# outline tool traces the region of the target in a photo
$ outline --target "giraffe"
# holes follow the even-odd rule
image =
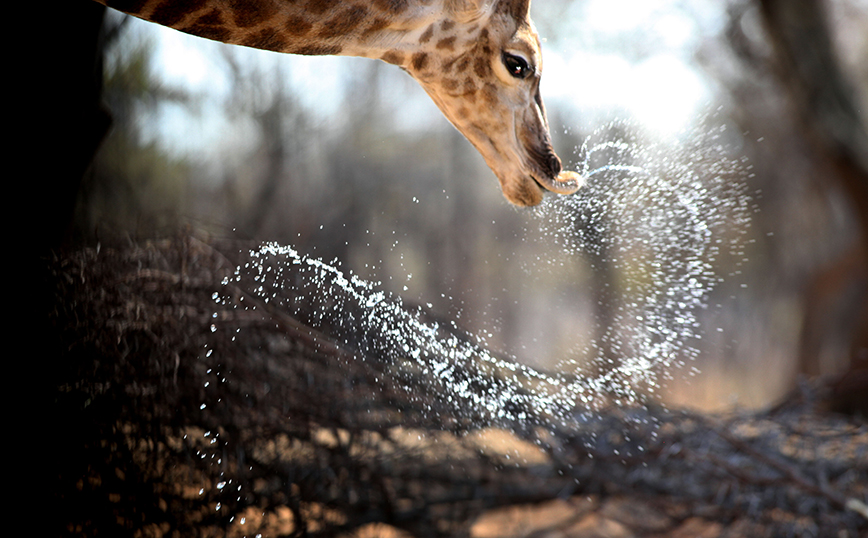
[[[540,204],[545,190],[570,195],[580,188],[584,179],[575,172],[565,171],[553,149],[546,115],[539,88],[542,65],[540,40],[529,16],[530,0],[96,0],[105,5],[155,23],[212,40],[284,53],[308,55],[344,55],[378,59],[402,68],[419,83],[451,123],[477,148],[499,181],[506,200],[520,207]]]

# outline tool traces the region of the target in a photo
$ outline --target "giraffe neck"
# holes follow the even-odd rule
[[[562,171],[560,159],[554,153],[539,88],[542,65],[539,38],[529,18],[530,0],[96,0],[108,6],[153,22],[201,37],[227,43],[292,54],[360,56],[379,59],[400,66],[418,81],[453,125],[477,148],[499,180],[505,196],[516,205],[534,205],[541,202],[544,189],[563,194],[575,192],[582,183],[577,173]]]
[[[358,2],[335,0],[96,0],[108,6],[149,21],[197,36],[222,42],[285,53],[308,55],[340,55],[376,58],[405,67],[413,60],[413,54],[423,50],[430,41],[455,23],[444,17],[444,4],[454,4],[457,0],[362,0]]]

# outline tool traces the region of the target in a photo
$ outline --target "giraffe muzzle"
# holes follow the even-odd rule
[[[549,176],[535,177],[535,181],[542,187],[547,190],[557,194],[566,195],[573,194],[579,190],[584,184],[584,179],[578,173],[570,171],[560,171],[556,177],[550,178]]]
[[[532,178],[542,189],[563,195],[573,194],[579,190],[585,182],[578,173],[563,170],[560,158],[555,154],[550,142],[548,128],[542,107],[540,105],[539,114],[531,114],[530,119],[526,117],[524,122],[518,125],[519,134],[517,138],[524,147],[526,155],[526,162],[525,167],[530,169]]]

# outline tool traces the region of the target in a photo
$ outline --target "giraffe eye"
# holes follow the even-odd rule
[[[508,53],[503,53],[502,58],[503,63],[510,75],[519,79],[525,79],[533,73],[533,69],[523,57]]]

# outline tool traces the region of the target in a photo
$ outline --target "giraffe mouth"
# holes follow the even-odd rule
[[[534,95],[534,102],[522,111],[512,115],[512,143],[517,150],[523,167],[529,174],[539,188],[561,195],[570,195],[578,191],[584,185],[584,179],[577,173],[563,170],[561,160],[553,150],[545,109],[538,87]]]
[[[525,130],[518,128],[516,134],[515,142],[523,149],[525,168],[529,170],[529,175],[540,188],[561,195],[568,195],[573,194],[581,188],[584,182],[583,178],[576,172],[563,170],[561,161],[554,152],[548,140],[548,134],[547,130],[542,134],[530,134]],[[516,127],[521,126],[517,122]]]

